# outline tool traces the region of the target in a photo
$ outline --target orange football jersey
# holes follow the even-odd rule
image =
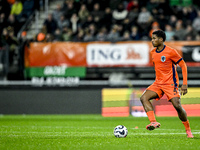
[[[177,68],[176,64],[178,64],[182,59],[182,58],[175,49],[172,48],[168,46],[164,45],[164,47],[161,51],[157,51],[157,48],[156,48],[151,51],[152,60],[154,64],[156,74],[156,78],[155,82],[158,84],[172,84],[176,87],[178,87],[179,83],[179,80],[178,75],[176,69]]]

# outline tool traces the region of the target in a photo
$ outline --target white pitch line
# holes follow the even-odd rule
[[[78,133],[78,136],[80,136],[80,132],[25,132],[14,131],[12,132],[13,131],[7,132],[8,131],[4,131],[0,132],[1,133],[5,133],[10,134],[14,136],[19,136],[14,134],[20,134],[20,133],[22,134],[23,133],[27,135],[28,134],[55,134],[53,135],[51,136],[61,136],[59,135],[62,134],[61,137],[62,136],[67,136],[68,133],[69,134],[73,134],[73,136],[77,136],[75,135]],[[181,132],[179,132],[175,133],[177,132],[171,133],[153,133],[153,131],[148,132],[150,133],[138,133],[128,132],[129,135],[174,135],[187,134],[184,132],[179,133]],[[94,134],[94,131],[93,134],[94,135],[110,135],[114,133],[111,132],[99,132],[96,134]],[[91,134],[91,132],[81,132],[81,134]],[[194,134],[200,134],[200,132],[191,132]],[[52,135],[44,135],[46,136],[50,136]],[[63,135],[64,134],[65,134],[67,135]]]

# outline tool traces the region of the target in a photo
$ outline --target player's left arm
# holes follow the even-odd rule
[[[177,64],[181,67],[182,71],[183,81],[183,85],[181,87],[181,95],[183,95],[187,94],[187,87],[188,89],[187,80],[187,67],[185,62],[183,59]]]

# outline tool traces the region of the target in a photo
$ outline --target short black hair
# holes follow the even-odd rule
[[[157,30],[155,31],[151,34],[155,34],[158,38],[159,37],[163,38],[163,43],[166,39],[166,35],[164,31],[162,30]]]

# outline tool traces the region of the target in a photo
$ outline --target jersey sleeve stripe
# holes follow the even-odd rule
[[[177,87],[178,83],[177,85],[176,73],[174,65],[172,63],[172,69],[173,75],[173,79],[175,87]]]
[[[184,59],[182,58],[178,60],[175,64],[177,64],[182,60]]]

